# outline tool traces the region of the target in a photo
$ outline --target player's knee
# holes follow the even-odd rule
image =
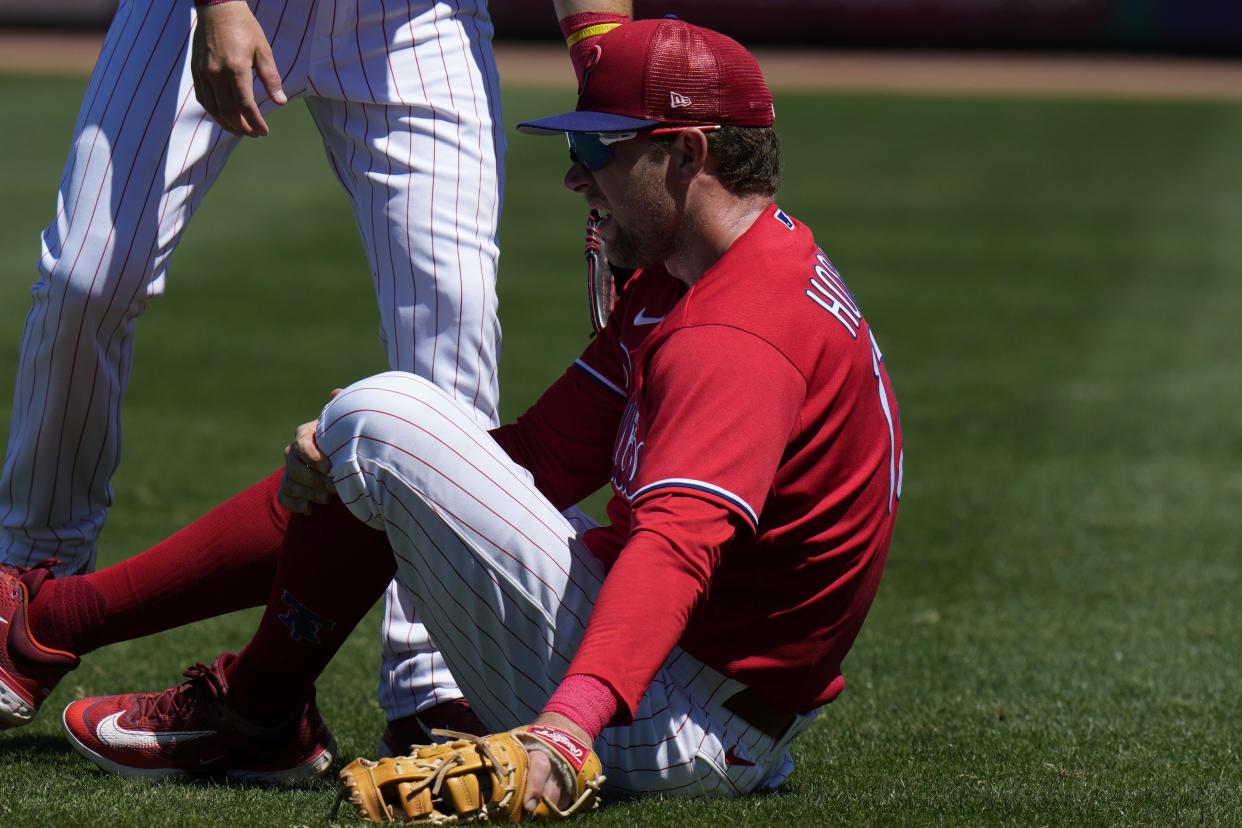
[[[446,393],[424,378],[409,373],[393,371],[369,377],[347,387],[326,406],[320,417],[320,433],[333,436],[329,443],[335,444],[364,435],[374,436],[401,431],[406,440],[420,433],[432,433],[443,426],[446,411],[457,411],[456,406]]]
[[[114,255],[107,261],[84,262],[84,257],[58,256],[45,255],[40,262],[40,276],[32,292],[36,302],[42,301],[53,302],[60,306],[60,318],[76,318],[88,320],[121,317],[135,318],[145,309],[147,297],[146,285],[151,275],[142,267],[133,267]]]

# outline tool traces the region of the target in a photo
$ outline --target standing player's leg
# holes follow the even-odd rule
[[[196,103],[187,64],[194,12],[189,3],[155,4],[129,0],[121,2],[92,75],[79,116],[58,195],[56,217],[43,233],[40,271],[22,341],[4,471],[0,479],[0,561],[26,566],[53,557],[61,559],[60,572],[88,571],[94,567],[96,540],[111,502],[110,479],[119,462],[121,447],[121,406],[130,372],[136,318],[144,311],[148,298],[162,293],[168,261],[194,211],[239,140],[221,131]],[[296,92],[296,64],[309,23],[307,13],[268,0],[260,4],[262,23],[272,39],[280,69],[291,77],[285,89]]]
[[[331,25],[346,47],[333,51],[331,63],[312,72],[310,108],[322,132],[329,160],[351,198],[374,278],[389,367],[422,375],[445,390],[483,425],[497,424],[497,355],[499,343],[495,288],[503,154],[498,84],[491,49],[491,26],[484,4],[467,0],[450,9],[425,2],[389,8],[374,0],[359,4],[359,17],[333,17]],[[421,623],[409,595],[394,583],[386,595],[379,697],[391,723],[462,696]]]
[[[446,660],[485,725],[494,731],[533,721],[563,677],[577,649],[603,579],[603,568],[580,541],[579,531],[538,492],[527,472],[512,462],[484,430],[464,416],[449,397],[420,378],[392,372],[357,383],[335,397],[319,419],[318,446],[330,456],[337,492],[351,512],[370,526],[384,529],[397,560],[397,579],[410,590]],[[725,703],[745,688],[676,648],[654,679],[630,726],[606,729],[595,742],[614,790],[685,795],[744,793],[779,781],[790,769],[786,746],[811,720],[806,716],[778,733],[768,733],[728,711]]]

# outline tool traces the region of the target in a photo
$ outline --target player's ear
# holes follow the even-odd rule
[[[698,129],[687,129],[676,134],[672,154],[675,173],[685,184],[705,171],[708,165],[709,146],[706,134]]]

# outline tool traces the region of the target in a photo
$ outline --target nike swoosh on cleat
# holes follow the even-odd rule
[[[119,724],[119,718],[124,714],[119,712],[104,718],[96,728],[95,735],[97,739],[110,747],[128,749],[156,749],[205,737],[215,735],[215,731],[175,731],[157,732],[127,729]]]
[[[666,317],[662,316],[654,317],[646,316],[645,309],[645,305],[635,316],[633,320],[633,325],[638,326],[643,326],[657,323],[663,320]]]

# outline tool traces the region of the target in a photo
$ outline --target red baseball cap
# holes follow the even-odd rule
[[[556,134],[568,132],[623,132],[664,125],[724,125],[770,127],[775,122],[772,97],[757,61],[740,43],[722,34],[675,19],[649,19],[626,23],[601,36],[593,49],[575,111],[518,124],[517,130],[530,134]]]

